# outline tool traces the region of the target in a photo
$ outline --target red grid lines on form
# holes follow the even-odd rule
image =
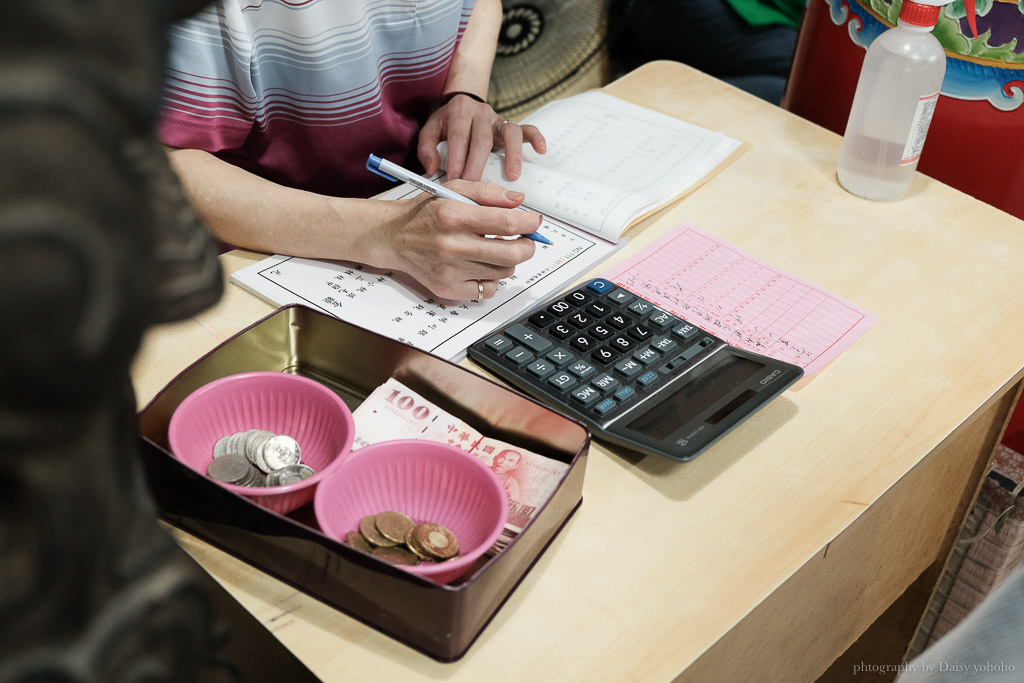
[[[794,276],[787,274],[688,224],[683,224],[668,235],[604,276],[675,314],[736,346],[802,366],[809,373],[831,360],[863,333],[877,318],[848,302]]]

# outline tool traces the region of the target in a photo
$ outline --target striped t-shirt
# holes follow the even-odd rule
[[[369,153],[416,167],[416,139],[432,101],[441,93],[451,60],[469,18],[475,0],[221,0],[195,16],[172,27],[159,134],[165,145],[206,150],[229,162],[280,184],[335,196],[368,196],[382,190],[387,182],[364,168]]]

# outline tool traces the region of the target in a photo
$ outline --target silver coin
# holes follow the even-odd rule
[[[255,463],[260,470],[264,473],[270,472],[273,468],[268,465],[266,458],[266,444],[277,436],[274,432],[262,431],[254,438],[253,447],[255,454]]]
[[[212,460],[208,466],[207,472],[210,477],[219,481],[231,484],[247,485],[243,482],[251,481],[253,467],[244,456],[236,453],[228,453],[223,456]]]
[[[312,476],[316,473],[312,468],[304,464],[297,464],[287,466],[270,472],[266,478],[266,486],[278,486],[296,483]]]
[[[248,487],[263,487],[267,486],[266,480],[266,476],[255,467],[251,467],[251,472],[249,477],[241,485]]]
[[[228,452],[227,447],[230,436],[225,436],[218,440],[214,447],[214,453],[213,451],[214,458],[222,457],[224,455]]]
[[[268,473],[292,465],[299,464],[301,457],[301,450],[298,443],[291,437],[286,435],[278,435],[266,442],[262,450],[262,458],[267,467],[264,471]]]
[[[254,465],[257,464],[256,459],[256,451],[254,447],[256,438],[260,432],[259,430],[252,429],[241,432],[240,440],[242,451],[245,455]]]
[[[230,436],[226,446],[227,453],[233,453],[245,456],[242,444],[243,432],[236,432]]]

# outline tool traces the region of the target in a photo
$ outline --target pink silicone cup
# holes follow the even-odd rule
[[[308,378],[279,372],[252,372],[228,376],[205,385],[188,396],[177,408],[170,421],[168,435],[172,454],[191,468],[205,476],[217,441],[225,436],[250,429],[261,429],[293,437],[301,447],[301,461],[317,471],[314,476],[297,483],[274,487],[245,487],[217,482],[227,489],[280,514],[286,514],[311,501],[317,486],[350,455],[355,431],[351,412],[342,399],[326,386]]]
[[[470,454],[443,443],[418,440],[397,440],[378,443],[356,451],[318,487],[314,500],[314,512],[322,531],[330,537],[344,541],[347,532],[357,530],[359,522],[364,516],[390,510],[401,512],[419,523],[434,522],[448,527],[459,539],[460,556],[450,561],[399,567],[443,584],[457,578],[493,544],[505,526],[508,510],[507,496],[497,476],[482,462]]]

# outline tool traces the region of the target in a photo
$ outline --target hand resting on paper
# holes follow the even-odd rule
[[[534,126],[507,122],[486,103],[476,101],[465,95],[458,95],[432,114],[420,132],[417,155],[428,177],[437,171],[441,161],[437,148],[440,142],[446,141],[448,150],[446,171],[448,179],[480,180],[489,152],[505,150],[503,171],[510,181],[518,179],[522,172],[522,146],[529,143],[537,153],[543,154],[546,150],[546,141],[539,129]]]

